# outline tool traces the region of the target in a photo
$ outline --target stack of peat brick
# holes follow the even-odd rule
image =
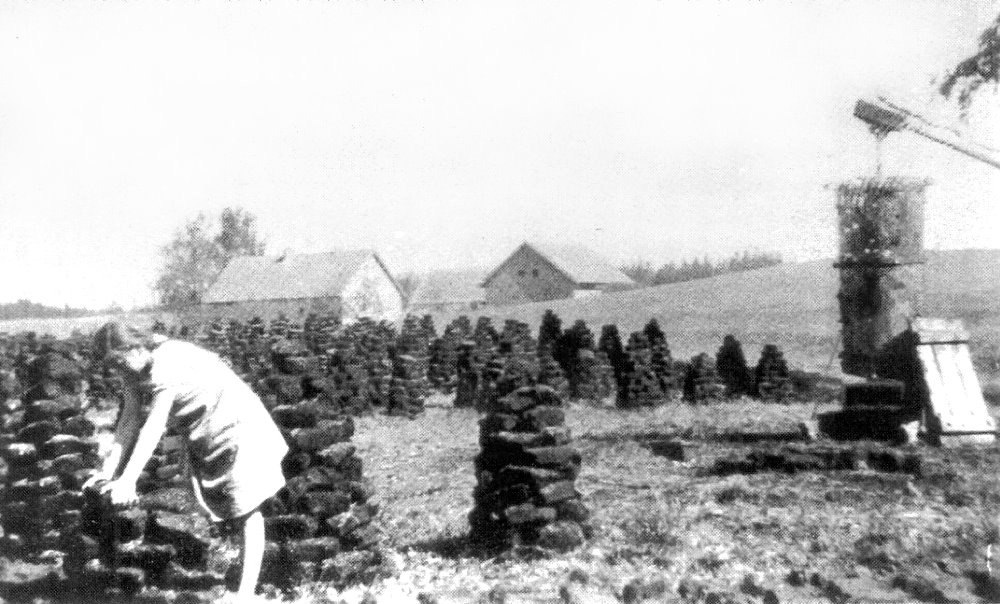
[[[498,343],[499,337],[488,318],[480,316],[470,339],[461,344],[457,360],[458,380],[455,402],[455,407],[473,407],[478,405],[481,400],[486,400],[490,398],[489,392],[492,387],[491,379],[495,379],[503,367],[498,367]]]
[[[480,423],[480,441],[482,449],[475,461],[477,484],[474,493],[475,506],[469,515],[471,540],[484,548],[509,548],[521,546],[535,546],[564,552],[580,545],[591,531],[587,524],[589,512],[582,502],[574,482],[580,471],[581,459],[579,452],[570,445],[570,434],[564,423],[563,401],[551,387],[537,385],[521,387],[498,399],[494,408]]]
[[[355,342],[344,334],[338,334],[334,339],[331,351],[328,355],[329,361],[329,373],[327,379],[332,389],[326,395],[333,406],[340,408],[344,413],[351,415],[368,415],[373,410],[369,396],[369,388],[368,373],[363,360],[357,352]]]
[[[684,398],[693,402],[703,402],[722,399],[726,393],[726,386],[718,372],[715,359],[706,353],[700,353],[691,360],[684,383]]]
[[[363,475],[363,465],[350,441],[354,428],[353,419],[335,414],[314,403],[307,402],[273,409],[272,416],[284,434],[290,450],[282,465],[288,483],[263,505],[266,537],[269,542],[261,575],[263,581],[287,588],[305,581],[322,581],[340,588],[353,583],[370,581],[381,571],[386,560],[379,547],[381,535],[373,521],[379,505],[373,500],[373,488]]]
[[[75,531],[79,523],[82,506],[81,487],[99,463],[98,444],[93,438],[95,426],[82,415],[78,398],[68,395],[61,395],[54,399],[33,400],[4,419],[5,426],[0,465],[5,480],[0,517],[4,532],[1,543],[5,554],[13,555],[36,553],[46,550],[66,551],[63,535]]]
[[[463,315],[448,324],[442,336],[432,341],[429,352],[430,356],[428,374],[431,387],[448,394],[454,391],[458,382],[458,362],[459,350],[463,343],[470,338],[472,331],[468,317]]]
[[[492,387],[485,391],[479,405],[480,410],[489,411],[496,408],[498,397],[505,396],[522,387],[538,384],[539,366],[536,351],[536,344],[527,324],[513,320],[507,320],[500,336],[498,354],[493,361],[499,368],[494,379],[491,372]]]
[[[296,343],[282,338],[272,345],[269,361],[269,370],[266,376],[257,383],[256,387],[260,396],[266,407],[270,408],[275,406],[296,404],[304,398],[303,381],[307,366],[305,349]]]
[[[140,476],[137,485],[137,492],[142,493],[148,493],[159,489],[187,485],[187,477],[185,467],[184,452],[180,438],[173,429],[168,428],[166,435],[161,439]]]
[[[610,396],[615,387],[613,375],[610,365],[607,361],[607,356],[595,350],[596,344],[594,336],[583,321],[577,321],[565,335],[570,336],[574,345],[572,350],[567,351],[571,361],[568,377],[570,392],[570,396],[574,399],[598,403]]]
[[[414,315],[408,315],[405,319],[395,346],[395,350],[392,360],[393,366],[391,388],[386,413],[390,415],[398,415],[411,418],[424,412],[424,403],[429,391],[427,378],[429,357],[428,353],[429,339],[425,328]]]
[[[363,318],[348,327],[347,331],[349,335],[355,339],[357,353],[362,360],[368,375],[368,394],[370,405],[375,408],[384,410],[388,404],[392,383],[392,363],[389,350],[396,337],[391,329],[385,329],[384,325],[367,318]]]
[[[219,600],[225,592],[227,583],[234,587],[235,573],[228,576],[228,561],[209,554],[218,547],[209,522],[171,489],[166,489],[165,494],[155,493],[140,500],[140,506],[124,509],[112,507],[106,496],[90,490],[80,495],[84,502],[77,531],[66,537],[67,553],[64,564],[69,586],[70,601],[98,601],[167,602],[209,603]]]
[[[682,394],[688,369],[687,364],[673,359],[667,343],[665,339],[658,339],[650,347],[650,361],[652,369],[658,380],[665,399],[672,400],[679,400]]]
[[[615,382],[613,372],[605,353],[590,348],[579,349],[573,378],[570,382],[571,396],[575,399],[597,403],[602,402],[615,392]]]
[[[790,379],[788,365],[780,349],[775,344],[768,344],[763,347],[761,355],[755,370],[755,387],[757,395],[764,400],[775,401],[781,401],[789,399],[794,395],[794,390]]]
[[[539,347],[538,352],[538,360],[540,369],[539,378],[539,383],[550,387],[561,397],[568,397],[570,389],[570,384],[562,367],[554,357],[551,347],[547,345]]]
[[[652,407],[662,404],[665,398],[660,379],[653,367],[652,360],[652,352],[645,334],[641,332],[634,332],[630,336],[625,349],[626,360],[624,370],[625,389],[618,392],[618,406],[622,408],[633,408]]]

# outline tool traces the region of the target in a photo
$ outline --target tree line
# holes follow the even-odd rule
[[[620,267],[623,272],[641,286],[651,286],[695,280],[728,273],[740,272],[759,269],[780,264],[783,260],[779,254],[767,252],[745,252],[734,254],[727,259],[713,261],[707,257],[691,260],[684,260],[679,263],[671,261],[656,268],[648,261],[640,259],[630,264]]]
[[[14,302],[6,303],[0,303],[0,320],[11,320],[33,318],[65,318],[86,316],[94,313],[95,311],[83,308],[50,306],[24,299],[20,299]]]

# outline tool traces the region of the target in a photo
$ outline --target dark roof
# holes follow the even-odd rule
[[[582,246],[569,244],[544,244],[525,242],[506,258],[508,259],[522,249],[527,248],[541,256],[572,281],[577,284],[634,284],[633,280],[627,276],[602,257],[588,248]],[[489,282],[503,267],[507,263],[506,259],[482,281],[484,286]]]
[[[206,293],[204,302],[208,303],[313,298],[339,295],[350,279],[373,257],[397,287],[395,281],[377,254],[371,250],[338,250],[323,253],[301,254],[289,254],[277,256],[243,256],[232,259]]]
[[[422,277],[412,298],[411,306],[453,303],[467,303],[484,301],[485,294],[481,284],[488,270],[481,268],[438,270],[430,272]]]

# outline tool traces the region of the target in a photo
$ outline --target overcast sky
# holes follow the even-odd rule
[[[257,214],[271,250],[319,251],[342,247],[375,247],[395,272],[496,263],[525,238],[587,244],[617,263],[644,258],[656,263],[704,254],[720,257],[745,248],[779,252],[791,260],[832,256],[835,248],[833,193],[824,185],[873,171],[875,143],[851,113],[858,96],[885,92],[932,116],[950,117],[951,107],[935,97],[931,80],[975,48],[975,37],[1000,11],[998,1],[674,2],[573,2],[113,3],[0,2],[0,302],[26,298],[47,303],[91,306],[147,304],[162,245],[185,220],[235,204]],[[1000,247],[1000,172],[908,135],[893,135],[885,146],[887,172],[930,177],[927,237],[930,248]],[[978,139],[1000,141],[1000,96],[986,96],[970,119]]]

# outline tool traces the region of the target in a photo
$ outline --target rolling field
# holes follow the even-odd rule
[[[490,316],[498,327],[507,317],[529,323],[535,330],[545,309],[555,310],[566,328],[580,318],[598,335],[603,324],[616,323],[624,338],[654,317],[661,323],[675,356],[687,358],[701,352],[715,353],[726,334],[734,334],[742,343],[751,363],[766,342],[781,346],[790,365],[810,371],[836,372],[839,334],[839,311],[837,307],[837,274],[830,260],[784,264],[759,270],[574,300],[561,300],[515,306],[486,308],[467,313],[471,317]],[[929,252],[921,311],[924,315],[964,319],[972,334],[974,352],[996,352],[1000,341],[1000,250],[958,250]],[[454,313],[434,316],[440,327],[455,317]]]

